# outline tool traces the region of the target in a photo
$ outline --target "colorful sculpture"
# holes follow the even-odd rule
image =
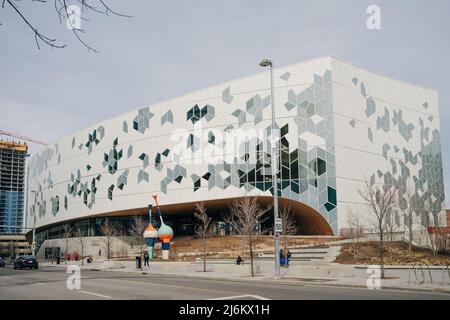
[[[150,221],[146,228],[145,228],[143,236],[146,240],[147,246],[147,251],[150,259],[154,258],[153,257],[153,252],[155,240],[158,238],[158,233],[156,229],[154,227],[152,223],[152,204],[150,204],[149,207],[149,219]]]
[[[161,221],[161,225],[158,231],[158,236],[162,244],[162,259],[164,260],[168,260],[169,256],[170,242],[173,237],[173,232],[172,228],[168,226],[164,223],[156,194],[153,195],[153,196],[159,216]]]

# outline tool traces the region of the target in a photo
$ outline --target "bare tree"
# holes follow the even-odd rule
[[[443,216],[439,214],[439,211],[427,201],[421,209],[421,212],[423,223],[422,223],[425,228],[429,238],[431,250],[435,256],[439,254],[439,252],[443,252],[447,251],[448,241],[449,241],[448,236],[442,228],[446,223]]]
[[[433,205],[433,211],[432,209],[433,215],[434,239],[435,255],[438,255],[440,253],[445,253],[447,245],[447,235],[443,229],[442,227],[446,225],[445,217],[439,213]]]
[[[120,241],[117,242],[118,246],[117,251],[118,252],[120,257],[124,257],[128,255],[128,251],[126,245],[125,246],[125,241],[127,237],[127,231],[123,226],[117,225],[117,237]]]
[[[74,17],[80,21],[88,22],[89,20],[83,17],[78,13],[73,10],[73,6],[69,6],[66,0],[53,0],[53,6],[61,25],[64,21],[77,40],[90,51],[99,52],[89,45],[79,35],[85,31],[71,21]],[[48,37],[38,30],[38,27],[32,23],[30,18],[25,15],[23,10],[19,6],[20,0],[2,0],[1,8],[5,10],[5,5],[11,8],[32,32],[34,35],[36,44],[39,50],[40,48],[40,42],[53,48],[65,48],[67,44],[57,44],[56,39]],[[76,6],[79,7],[82,12],[87,15],[88,13],[104,15],[108,16],[112,15],[124,17],[132,17],[115,12],[107,5],[104,0],[74,0],[77,2]],[[52,1],[42,0],[34,0],[28,5],[47,5]]]
[[[113,222],[110,218],[105,218],[104,222],[103,223],[100,228],[101,233],[105,236],[105,241],[107,252],[107,258],[108,260],[112,258],[112,242],[114,238],[118,233],[118,229],[117,224]]]
[[[81,252],[80,251],[81,264],[84,265],[84,242],[86,234],[85,229],[81,227],[77,226],[79,227],[76,227],[74,235],[78,240],[80,244]]]
[[[253,238],[255,231],[255,227],[260,219],[262,218],[267,211],[271,209],[271,206],[265,207],[263,208],[258,202],[256,197],[244,197],[243,199],[239,200],[233,202],[230,208],[231,214],[234,218],[235,223],[239,226],[238,229],[241,233],[247,237],[248,244],[250,253],[251,271],[251,276],[254,276],[253,249]]]
[[[207,238],[210,232],[210,224],[212,219],[208,216],[206,207],[203,202],[196,204],[195,208],[194,215],[198,222],[196,230],[196,234],[199,238],[203,239],[203,271],[206,272],[206,260],[207,242]]]
[[[233,234],[238,235],[242,238],[242,256],[243,260],[242,264],[244,264],[245,260],[246,246],[246,238],[244,233],[244,229],[237,217],[233,215],[233,214],[230,209],[230,211],[228,214],[224,215],[223,216],[224,221],[227,225],[231,227],[231,230],[230,230]]]
[[[297,232],[297,227],[296,220],[294,214],[291,210],[291,209],[290,205],[282,205],[280,210],[279,215],[282,220],[282,235],[284,239],[285,245],[285,250],[289,249],[288,248],[288,236],[291,235],[295,235]]]
[[[144,236],[143,234],[147,225],[147,223],[142,216],[136,216],[138,215],[134,216],[133,217],[131,225],[130,232],[130,233],[134,238],[136,241],[138,245],[140,255],[141,263],[141,270],[143,270],[143,263],[142,263],[144,251],[144,247],[145,241]]]
[[[65,241],[65,254],[69,253],[68,252],[68,246],[69,238],[72,237],[73,232],[73,228],[70,226],[71,225],[67,223],[63,225],[63,234]]]
[[[395,210],[390,212],[389,212],[385,220],[385,226],[386,224],[385,231],[387,232],[389,239],[390,242],[392,243],[394,240],[394,233],[398,230],[398,226],[399,227],[397,223],[396,214]]]
[[[380,186],[366,182],[364,189],[359,191],[359,193],[368,206],[370,217],[370,222],[376,229],[379,235],[380,251],[381,279],[385,277],[384,272],[384,237],[386,225],[386,220],[394,208],[396,204],[397,192],[397,188],[393,186],[389,187],[385,186],[380,187]]]
[[[407,225],[408,231],[408,255],[410,256],[412,255],[413,247],[413,237],[414,217],[415,219],[414,213],[414,209],[413,194],[410,187],[409,186],[406,192],[406,197],[405,201],[406,209],[405,224]]]
[[[349,229],[346,231],[347,235],[346,236],[350,238],[352,242],[353,246],[353,254],[354,258],[357,258],[360,249],[359,247],[360,239],[364,234],[364,230],[361,217],[359,213],[351,209],[353,208],[348,208],[348,214],[347,216]]]

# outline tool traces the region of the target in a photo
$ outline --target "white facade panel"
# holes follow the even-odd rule
[[[151,200],[151,194],[158,193],[161,204],[171,204],[238,197],[249,195],[271,195],[270,180],[260,178],[266,167],[270,168],[270,149],[256,149],[257,145],[266,144],[271,122],[269,71],[211,87],[118,116],[63,138],[34,156],[29,165],[29,213],[36,212],[38,227],[74,219],[81,219],[117,211],[146,207]],[[419,117],[423,120],[423,128],[428,131],[428,140],[439,130],[439,118],[436,93],[379,76],[330,57],[326,57],[274,70],[276,117],[282,136],[280,144],[280,196],[307,204],[325,218],[335,234],[346,225],[346,204],[361,202],[356,188],[349,188],[351,181],[362,181],[364,176],[369,178],[379,170],[385,173],[391,169],[389,159],[404,160],[403,147],[415,156],[421,149]],[[229,140],[223,145],[221,140],[232,129],[239,130],[238,138],[247,135],[258,136],[247,149],[242,141],[233,147]],[[397,122],[415,124],[408,142],[398,131],[398,125],[392,124],[394,113],[401,110],[402,114]],[[383,117],[385,106],[389,112],[390,132],[377,127],[377,117]],[[366,99],[372,97],[376,110],[366,117]],[[382,153],[382,145],[387,142],[391,147],[386,160]],[[433,162],[433,171],[436,176],[442,175],[442,167]],[[419,165],[407,164],[413,175],[418,175]],[[366,87],[366,98],[361,93],[361,82]],[[439,199],[443,186],[438,185],[436,195]],[[373,142],[368,139],[368,127],[372,130]],[[246,161],[246,153],[257,156]],[[399,152],[393,152],[393,145],[398,146]],[[438,148],[436,158],[441,156]]]

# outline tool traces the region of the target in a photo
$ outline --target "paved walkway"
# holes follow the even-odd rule
[[[161,274],[200,278],[215,279],[222,279],[236,281],[244,281],[270,283],[278,283],[295,284],[310,283],[337,286],[343,286],[367,288],[368,280],[371,274],[364,266],[355,266],[355,273],[354,277],[337,278],[329,277],[300,277],[289,274],[287,269],[282,268],[282,279],[274,279],[273,263],[266,261],[258,263],[260,267],[259,273],[253,278],[246,273],[234,273],[221,271],[233,268],[221,268],[220,271],[211,271],[203,272],[203,265],[190,262],[151,262],[151,267],[144,267],[143,270],[136,269],[135,262],[129,261],[119,261],[124,267],[119,269],[102,269],[101,266],[104,261],[95,261],[90,264],[85,263],[82,269],[89,270],[97,270],[154,274]],[[380,280],[381,289],[385,288],[394,289],[417,290],[448,292],[450,295],[450,276],[446,271],[443,275],[442,269],[435,268],[430,270],[424,270],[423,276],[421,270],[417,271],[417,279],[413,270],[408,270],[407,267],[390,266],[386,266],[385,275],[388,278]],[[64,268],[68,266],[64,263],[58,265],[47,262],[41,262],[40,265]],[[80,265],[80,262],[73,262],[69,263]],[[213,270],[215,266],[211,264],[209,268]],[[417,283],[424,279],[423,284]]]

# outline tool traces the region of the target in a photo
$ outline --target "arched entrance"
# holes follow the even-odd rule
[[[323,216],[318,212],[316,210],[305,204],[297,201],[285,198],[279,198],[279,206],[290,206],[291,209],[295,214],[297,225],[298,235],[322,235],[333,236],[334,234],[332,228]],[[241,199],[243,199],[241,197],[235,198],[214,200],[204,201],[210,215],[213,216],[219,216],[225,213],[227,213],[232,202]],[[187,203],[172,205],[161,206],[161,210],[166,214],[176,215],[181,214],[192,214],[195,206],[195,202]],[[258,200],[261,204],[270,205],[273,203],[273,197],[267,196],[257,196]],[[270,215],[273,216],[273,210]]]
[[[330,236],[334,235],[332,229],[324,217],[314,209],[303,203],[285,198],[279,198],[279,202],[280,208],[284,205],[290,206],[291,209],[295,214],[297,225],[298,235],[311,235]],[[191,224],[194,225],[195,223],[193,216],[196,202],[162,205],[161,208],[163,215],[177,218],[191,217]],[[80,220],[92,219],[102,217],[123,217],[137,215],[147,215],[148,208],[136,208],[132,209],[105,213],[77,219],[68,220],[50,225],[48,225],[44,228],[38,228],[37,231],[41,231],[67,222],[74,222]],[[209,215],[219,221],[223,215],[229,213],[229,208],[233,201],[242,199],[242,197],[230,198],[204,201]],[[273,201],[273,197],[269,196],[258,196],[258,201],[263,205],[272,205]],[[269,226],[273,226],[273,211],[269,211],[267,214]],[[31,242],[31,231],[27,233],[27,239]]]

